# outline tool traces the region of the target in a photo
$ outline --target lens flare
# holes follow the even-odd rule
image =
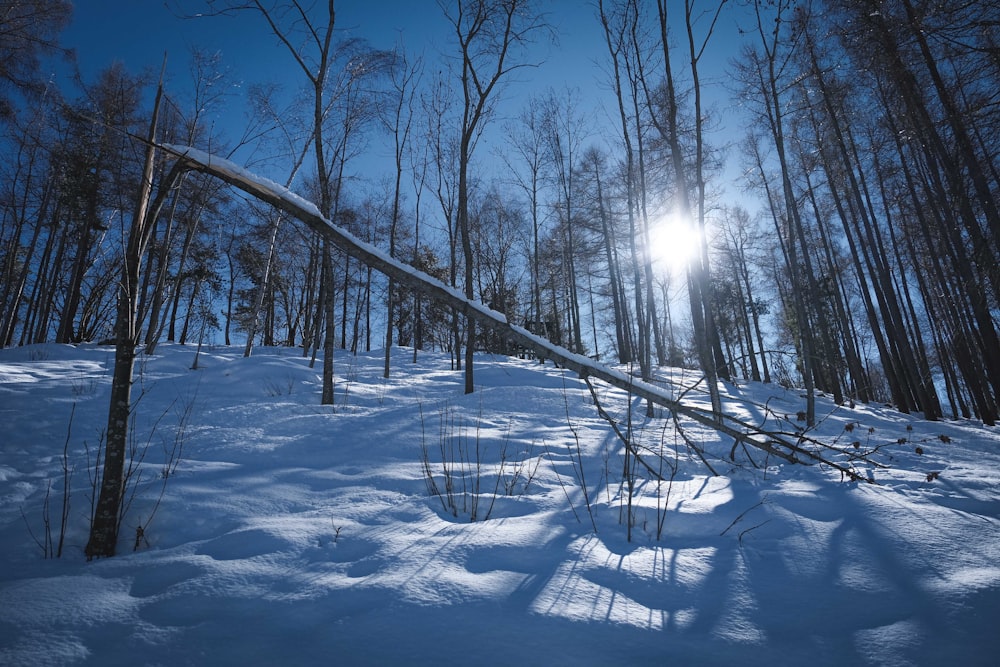
[[[699,256],[701,244],[701,236],[693,222],[681,216],[669,214],[650,227],[650,239],[649,250],[651,259],[657,268],[677,274],[684,274],[689,264]]]

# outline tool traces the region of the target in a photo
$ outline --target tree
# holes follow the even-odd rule
[[[625,287],[620,266],[619,251],[619,242],[613,222],[611,206],[605,184],[607,180],[607,155],[592,147],[584,152],[580,166],[581,176],[584,180],[585,200],[583,205],[588,211],[587,215],[592,221],[591,225],[603,251],[614,322],[616,347],[619,363],[628,364],[633,361],[633,351],[632,331],[627,312],[627,300]]]
[[[996,270],[1000,224],[998,155],[995,114],[983,113],[995,91],[998,77],[995,55],[1000,15],[990,3],[964,2],[941,5],[903,0],[876,6],[868,2],[855,5],[831,0],[831,15],[852,21],[839,32],[839,40],[856,71],[873,72],[868,88],[889,145],[895,145],[902,181],[900,189],[910,200],[907,220],[913,220],[914,234],[925,247],[918,267],[926,267],[936,283],[922,298],[942,322],[949,322],[954,334],[951,351],[939,356],[955,359],[978,415],[990,424],[997,420],[1000,391],[1000,340],[994,315],[1000,296],[1000,271]],[[916,370],[915,396],[933,408],[931,377],[920,377],[919,366]]]
[[[276,90],[272,87],[257,87],[251,88],[250,99],[257,125],[264,127],[260,142],[279,154],[293,156],[293,162],[288,171],[286,186],[295,181],[300,170],[309,155],[310,141],[301,139],[300,125],[310,126],[310,121],[301,121],[299,110],[295,103],[286,108],[276,108],[274,100]],[[268,294],[271,290],[272,270],[276,260],[283,218],[278,212],[258,206],[251,208],[262,213],[258,217],[265,223],[266,235],[265,252],[256,291],[250,298],[251,308],[244,321],[247,337],[244,349],[244,356],[249,357],[252,351],[262,311]],[[310,262],[311,271],[307,273],[310,284],[315,283],[318,266],[317,262]],[[313,254],[314,244],[310,244],[311,258]],[[309,345],[304,345],[304,352],[308,353]],[[307,326],[307,331],[312,332],[312,328]],[[314,343],[311,336],[308,343]]]
[[[758,2],[757,49],[746,50],[737,71],[751,93],[747,98],[773,146],[764,152],[755,140],[747,144],[757,186],[765,195],[775,226],[787,283],[777,285],[786,305],[788,330],[795,335],[804,383],[842,397],[890,400],[903,412],[921,410],[929,420],[941,415],[940,387],[945,387],[954,413],[972,411],[986,421],[995,421],[1000,347],[994,315],[1000,289],[996,281],[995,194],[1000,186],[995,116],[984,112],[998,73],[988,54],[997,37],[997,9],[976,1],[944,4],[903,0],[860,3],[826,0],[822,3]]]
[[[827,458],[822,449],[810,446],[816,440],[788,437],[783,433],[764,430],[761,426],[731,416],[719,415],[686,404],[672,396],[672,392],[635,379],[629,375],[606,367],[530,334],[521,327],[510,324],[506,317],[486,307],[480,302],[468,299],[434,279],[380,252],[373,251],[370,246],[318,214],[316,207],[302,205],[297,198],[287,196],[286,192],[220,159],[204,159],[199,155],[174,149],[181,163],[212,175],[294,216],[328,238],[340,248],[371,268],[390,276],[400,283],[463,311],[486,327],[502,333],[504,337],[579,374],[583,378],[596,378],[649,402],[657,404],[733,439],[735,444],[757,448],[790,463],[809,461],[831,467],[854,481],[865,480],[852,468]],[[628,454],[640,462],[643,456],[629,440],[625,439]],[[646,466],[650,473],[660,477],[653,467]]]
[[[58,213],[59,185],[49,155],[57,140],[52,136],[54,115],[63,103],[60,95],[40,75],[40,56],[64,52],[58,45],[58,34],[69,22],[72,10],[70,2],[52,0],[19,1],[0,4],[0,129],[10,134],[0,138],[5,156],[2,167],[3,195],[0,206],[0,346],[11,345],[23,317],[30,318],[36,311],[37,300],[30,294],[46,298],[30,283],[40,264],[35,252],[41,248],[50,249],[47,239],[58,235],[45,234],[46,224],[55,227]],[[20,339],[26,341],[32,338],[31,325],[23,321]],[[31,102],[23,105],[25,113],[18,114],[18,103],[24,100]]]
[[[571,350],[584,354],[576,258],[579,252],[576,226],[579,222],[576,207],[577,186],[575,179],[583,141],[586,134],[586,121],[579,112],[580,98],[578,90],[568,89],[559,93],[551,89],[543,102],[543,123],[548,171],[557,194],[554,207],[564,240],[564,253],[567,275],[569,327],[571,338]]]
[[[70,22],[73,6],[68,0],[19,0],[0,4],[0,121],[11,120],[15,114],[16,105],[10,95],[17,94],[37,99],[45,92],[47,85],[39,73],[39,57],[56,53],[66,53],[58,44],[58,34]]]
[[[643,282],[642,261],[640,253],[639,232],[636,212],[640,196],[638,184],[641,166],[637,157],[636,144],[641,133],[636,97],[638,93],[633,48],[636,40],[630,38],[638,28],[639,21],[638,6],[630,0],[617,12],[609,11],[605,8],[604,0],[599,0],[598,9],[608,51],[612,63],[611,72],[621,127],[621,136],[624,152],[621,168],[624,187],[625,213],[628,225],[626,236],[631,256],[631,274],[634,299],[633,317],[636,323],[635,358],[638,362],[643,379],[650,379],[652,370],[650,364],[651,321],[647,318],[642,286]],[[627,104],[632,110],[631,116]]]
[[[23,341],[31,328],[26,321],[34,310],[35,298],[28,298],[32,290],[31,279],[40,273],[42,262],[38,254],[56,234],[45,230],[55,228],[59,212],[59,179],[53,167],[51,147],[58,141],[50,120],[55,110],[48,104],[40,104],[24,122],[8,124],[9,134],[4,137],[8,158],[0,164],[0,181],[2,185],[0,225],[0,348],[13,344],[20,324]]]
[[[517,201],[504,196],[495,183],[475,200],[470,216],[470,230],[477,259],[476,272],[477,292],[485,303],[492,309],[514,319],[519,309],[521,274],[518,270],[519,265],[515,260],[516,249],[526,230],[524,215]],[[486,330],[477,339],[487,351],[505,354],[511,353],[511,349],[504,340],[490,334],[494,333]]]
[[[421,62],[410,63],[401,47],[397,51],[397,58],[390,75],[392,82],[392,97],[383,116],[383,123],[386,129],[393,137],[395,175],[392,196],[392,207],[389,232],[389,256],[396,256],[397,229],[401,216],[402,178],[414,114],[415,92],[419,79]],[[387,293],[387,307],[384,368],[384,377],[388,378],[390,374],[390,362],[395,299],[394,286],[390,278]]]
[[[749,364],[751,380],[770,383],[771,379],[760,319],[767,311],[767,303],[755,296],[756,290],[751,278],[751,253],[759,250],[755,241],[758,230],[748,211],[741,206],[724,209],[719,223],[721,252],[723,262],[719,269],[732,277],[732,294],[735,298],[732,306],[741,323],[742,333],[745,337],[746,360]]]
[[[410,157],[411,167],[411,178],[414,191],[414,220],[412,264],[417,267],[421,260],[421,232],[422,208],[421,204],[429,175],[431,142],[424,142],[420,147],[414,148],[411,143]],[[412,362],[416,363],[418,350],[422,349],[424,340],[423,311],[423,305],[419,294],[415,292],[412,296],[413,302],[412,309],[413,323],[412,341],[413,351]],[[426,268],[421,270],[430,273]]]
[[[444,221],[448,242],[448,285],[458,287],[458,231],[456,217],[458,144],[451,139],[460,133],[452,125],[452,90],[447,79],[442,74],[435,78],[430,89],[422,98],[423,111],[427,124],[424,130],[430,154],[429,162],[432,167],[432,190]],[[451,341],[448,347],[451,351],[452,367],[456,370],[462,369],[460,318],[459,311],[451,311]]]
[[[135,127],[140,107],[140,97],[143,79],[129,75],[118,62],[100,73],[95,83],[85,89],[85,95],[77,107],[66,112],[68,133],[60,152],[62,211],[65,216],[67,239],[71,261],[66,270],[69,277],[56,331],[56,342],[78,342],[84,338],[78,328],[81,301],[85,298],[85,281],[97,258],[100,241],[109,228],[106,216],[118,210],[124,193],[134,187],[134,162],[128,159],[127,139],[120,129]]]
[[[261,15],[277,38],[285,47],[308,82],[312,100],[311,142],[314,157],[321,215],[334,219],[331,168],[327,161],[324,125],[327,109],[327,80],[331,70],[335,17],[334,0],[328,0],[325,7],[325,17],[320,17],[321,23],[317,23],[297,0],[281,6],[270,8],[255,0],[252,5]],[[334,311],[331,285],[333,279],[331,249],[324,243],[322,262],[322,280],[327,286],[327,297],[325,302],[326,336],[323,347],[324,356],[321,403],[325,405],[333,404]]]
[[[205,178],[196,189],[182,189],[173,195],[167,214],[161,217],[159,229],[154,229],[150,244],[158,249],[150,263],[141,291],[139,321],[146,320],[145,350],[148,355],[153,353],[166,325],[170,328],[169,340],[175,340],[173,334],[181,293],[182,278],[187,274],[192,274],[186,265],[198,240],[202,217],[212,213],[219,204],[217,184]],[[208,54],[194,49],[191,54],[192,95],[190,101],[183,107],[192,110],[189,116],[181,117],[180,106],[174,114],[164,114],[171,122],[163,131],[172,143],[201,147],[218,147],[223,145],[219,137],[207,129],[204,116],[225,103],[228,96],[226,73],[222,67],[220,54]]]
[[[781,192],[768,195],[769,206],[780,238],[787,239],[782,248],[791,280],[791,294],[799,338],[802,375],[806,390],[806,422],[811,427],[815,422],[815,408],[814,343],[805,301],[807,290],[799,257],[800,251],[809,252],[804,238],[802,221],[793,186],[792,170],[785,140],[786,109],[779,82],[787,56],[782,53],[782,23],[791,3],[785,0],[776,3],[773,16],[761,0],[755,0],[756,32],[760,41],[759,52],[748,47],[745,59],[753,69],[750,74],[763,108],[762,112],[780,167]],[[782,224],[787,225],[787,230],[782,230]]]
[[[318,205],[322,214],[330,219],[338,219],[346,165],[352,154],[352,142],[360,129],[373,115],[368,92],[362,85],[371,76],[381,74],[391,60],[387,54],[373,51],[360,40],[334,41],[336,13],[333,0],[321,4],[321,11],[295,0],[275,5],[255,0],[248,3],[232,3],[221,13],[248,10],[257,12],[290,55],[305,79],[310,106],[307,140],[302,145],[311,149],[315,173]],[[323,318],[325,327],[321,404],[333,404],[334,376],[333,372],[335,311],[332,249],[324,240],[320,266]]]
[[[714,308],[706,223],[706,149],[704,143],[704,116],[702,106],[702,94],[698,67],[726,0],[721,0],[709,14],[710,24],[701,43],[697,43],[694,34],[694,9],[691,0],[684,1],[684,23],[687,39],[693,101],[694,137],[694,163],[690,166],[685,163],[679,122],[680,102],[669,43],[667,0],[657,0],[657,13],[659,21],[659,43],[664,71],[664,88],[665,122],[661,122],[657,113],[650,113],[654,126],[669,147],[677,198],[677,209],[684,220],[692,221],[699,233],[701,251],[697,259],[690,263],[688,274],[688,289],[696,346],[702,370],[705,374],[714,412],[721,417],[721,399],[718,388],[718,377],[728,378],[727,365],[719,347],[719,333],[715,323],[716,313]],[[649,90],[643,82],[648,101]]]
[[[99,494],[95,504],[90,533],[85,552],[88,559],[113,556],[116,552],[121,516],[125,460],[132,407],[131,390],[135,357],[140,333],[137,326],[138,291],[142,259],[148,243],[150,232],[167,193],[173,188],[183,171],[181,161],[176,161],[156,197],[152,198],[157,123],[162,92],[162,75],[147,136],[148,143],[135,207],[122,260],[122,274],[118,289],[118,302],[115,325],[115,358]]]
[[[510,72],[530,65],[517,60],[515,50],[522,49],[538,34],[549,30],[540,13],[534,9],[532,0],[456,0],[453,6],[446,5],[444,0],[437,1],[453,29],[460,52],[460,78],[463,103],[458,146],[457,226],[461,237],[464,262],[466,299],[474,299],[474,260],[469,218],[469,166],[484,124],[492,114],[497,86]],[[475,343],[475,319],[469,319],[466,324],[465,373],[465,393],[474,391],[473,358]]]
[[[529,266],[531,305],[528,320],[536,325],[542,321],[541,291],[540,286],[540,243],[542,227],[541,205],[542,173],[545,149],[544,145],[545,133],[541,98],[531,97],[520,113],[516,123],[506,125],[505,134],[509,137],[512,156],[506,151],[501,153],[515,184],[522,192],[528,204],[531,232],[529,253]]]

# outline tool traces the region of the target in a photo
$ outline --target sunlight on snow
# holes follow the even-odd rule
[[[446,354],[423,353],[419,364],[398,364],[390,381],[383,378],[381,353],[338,354],[336,408],[320,408],[316,373],[297,350],[263,348],[246,360],[239,349],[213,348],[192,372],[190,347],[163,344],[143,369],[145,395],[135,428],[152,445],[117,558],[84,564],[88,453],[106,420],[108,352],[104,347],[50,345],[0,351],[4,458],[0,473],[0,535],[7,547],[0,573],[0,608],[18,610],[0,621],[0,664],[20,665],[119,662],[123,655],[156,655],[165,664],[321,664],[330,657],[366,664],[410,664],[433,655],[442,664],[508,655],[497,647],[528,646],[544,664],[702,664],[707,655],[717,664],[807,664],[821,650],[831,664],[972,664],[995,648],[1000,551],[997,539],[997,435],[972,423],[926,423],[885,410],[840,408],[819,396],[826,418],[817,433],[833,442],[849,423],[871,427],[889,467],[875,470],[880,486],[846,483],[819,467],[772,465],[761,469],[739,459],[715,476],[682,451],[671,483],[641,480],[632,499],[632,532],[622,522],[627,492],[616,478],[621,452],[578,381],[536,361],[481,356],[477,361],[482,388],[467,398]],[[47,493],[58,529],[61,447],[67,442],[74,500],[62,562],[43,559],[27,528],[42,536]],[[133,554],[134,526],[158,503],[164,448],[175,432],[177,397],[197,399],[184,432],[184,452],[139,550]],[[798,393],[749,382],[726,398],[733,407],[770,404],[778,413],[797,410]],[[451,459],[457,513],[429,493],[421,465],[422,445],[428,445],[433,476],[444,493],[443,449],[465,447]],[[702,427],[687,433],[722,461],[731,446]],[[575,472],[582,462],[591,491],[596,533],[589,524]],[[923,452],[895,439],[907,423]],[[473,522],[467,505],[479,497],[480,516]],[[581,457],[564,446],[579,437]],[[622,411],[627,403],[609,396],[608,405]],[[485,491],[474,491],[479,470]]]
[[[696,611],[689,603],[697,597],[697,592],[711,573],[716,552],[714,547],[679,549],[656,547],[630,547],[623,553],[614,552],[595,534],[578,539],[569,549],[578,554],[577,559],[564,562],[531,605],[531,611],[577,621],[610,622],[649,630],[684,629],[697,617]],[[663,595],[664,587],[675,594]]]

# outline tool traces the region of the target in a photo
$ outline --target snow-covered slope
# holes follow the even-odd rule
[[[1000,651],[1000,434],[972,423],[929,423],[876,406],[839,407],[821,401],[823,420],[814,435],[873,455],[882,467],[852,462],[878,484],[841,482],[833,471],[766,460],[756,449],[728,461],[730,444],[691,424],[688,431],[719,475],[711,475],[660,414],[647,421],[641,408],[632,412],[633,436],[668,481],[638,480],[633,494],[631,542],[622,478],[622,447],[578,379],[547,364],[482,356],[477,367],[478,392],[467,396],[446,357],[428,354],[409,364],[410,351],[398,350],[390,380],[381,378],[382,354],[337,356],[337,406],[319,406],[319,376],[294,349],[258,350],[250,360],[224,347],[203,352],[193,371],[194,349],[165,345],[141,364],[135,447],[145,453],[117,558],[87,563],[83,557],[93,463],[101,438],[114,351],[106,347],[49,345],[0,350],[0,665],[448,664],[994,665]],[[753,384],[728,388],[729,410],[754,422],[769,413],[793,424],[803,401],[795,391]],[[59,538],[65,448],[72,475],[68,526],[62,559],[43,559],[45,490],[54,548]],[[629,398],[604,387],[601,404],[625,429]],[[429,493],[428,470],[439,495]]]

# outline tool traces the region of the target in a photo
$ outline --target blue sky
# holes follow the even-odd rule
[[[269,31],[260,16],[252,12],[226,17],[180,18],[178,5],[192,13],[205,6],[198,0],[170,0],[169,5],[161,0],[78,0],[71,26],[63,35],[64,44],[76,51],[79,66],[86,80],[115,60],[123,61],[133,73],[145,68],[158,73],[165,52],[168,59],[168,91],[187,84],[189,51],[193,47],[220,54],[237,81],[246,84],[268,81],[286,82],[291,89],[300,85],[302,78],[287,52]],[[548,49],[543,66],[526,71],[506,91],[513,105],[530,94],[543,92],[549,87],[577,87],[591,99],[601,73],[594,62],[602,59],[606,52],[594,7],[584,2],[555,2],[550,5],[559,36],[559,45]],[[424,52],[426,61],[437,61],[450,45],[448,24],[435,0],[383,0],[377,1],[339,0],[336,5],[337,28],[345,36],[361,36],[377,48],[392,48],[402,36],[408,52]]]
[[[281,77],[284,70],[293,68],[290,59],[255,12],[225,17],[181,18],[173,10],[178,3],[172,1],[169,8],[162,0],[78,0],[72,24],[64,35],[64,44],[76,50],[79,63],[85,74],[92,73],[116,59],[121,60],[134,70],[144,67],[158,69],[166,50],[171,63],[184,60],[191,46],[221,51],[226,63],[246,79]],[[436,50],[447,49],[448,26],[435,0],[341,0],[336,4],[337,28],[345,35],[365,37],[377,48],[390,48],[401,35],[409,51],[427,50],[430,59]],[[605,49],[594,9],[588,2],[551,2],[551,14],[559,35],[559,45],[549,51],[543,66],[532,71],[533,85],[563,85],[591,87],[596,73],[591,61],[605,57]],[[182,6],[194,10],[201,4],[198,0],[182,0]]]
[[[244,84],[269,81],[286,82],[291,89],[301,85],[302,78],[288,54],[255,12],[225,17],[180,18],[182,9],[194,14],[205,5],[198,0],[77,0],[72,24],[62,37],[65,45],[74,49],[85,80],[92,80],[96,72],[119,59],[134,73],[146,68],[157,73],[166,52],[168,59],[168,92],[176,95],[189,79],[187,63],[191,47],[220,52],[235,81]],[[548,89],[579,88],[581,98],[599,123],[616,127],[601,106],[617,113],[605,72],[607,53],[594,2],[586,0],[552,0],[547,4],[550,18],[558,35],[558,45],[541,50],[542,66],[519,72],[517,81],[509,83],[505,91],[507,114],[516,114],[529,95],[543,93]],[[451,47],[448,24],[435,0],[337,0],[337,28],[345,35],[365,37],[376,48],[391,48],[401,36],[409,52],[424,52],[426,61],[434,62]],[[703,67],[703,81],[718,81],[727,60],[736,54],[737,35],[731,15],[721,23]],[[723,127],[736,127],[730,111],[720,103],[716,109]],[[237,96],[225,122],[239,122],[241,101]],[[719,94],[722,88],[709,86],[705,95]],[[670,10],[680,14],[680,2],[670,4]]]

